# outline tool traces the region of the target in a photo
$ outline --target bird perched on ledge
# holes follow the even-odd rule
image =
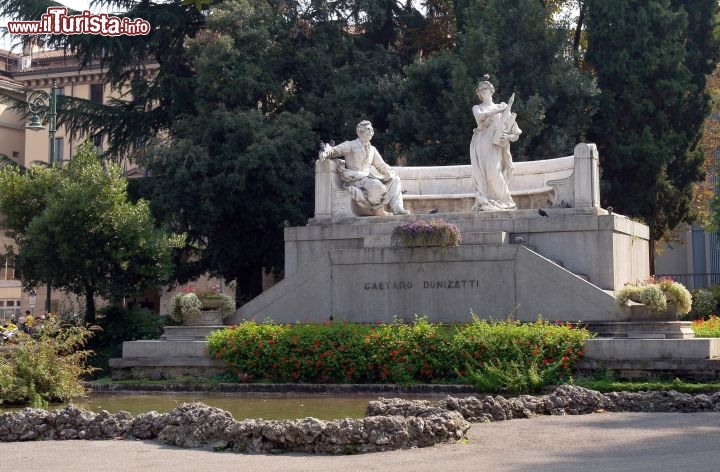
[[[549,217],[548,213],[544,210],[542,209],[538,209],[538,214],[542,217]]]
[[[436,208],[435,208],[431,210],[430,209],[429,214],[434,214],[438,213],[438,209]]]

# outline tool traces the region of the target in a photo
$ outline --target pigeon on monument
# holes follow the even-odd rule
[[[613,208],[612,206],[608,206],[607,209],[608,215],[612,215],[613,213]]]
[[[438,209],[436,208],[435,208],[431,210],[430,209],[429,214],[434,214],[438,213]]]
[[[542,217],[547,217],[549,216],[546,211],[542,209],[538,209],[538,214]]]

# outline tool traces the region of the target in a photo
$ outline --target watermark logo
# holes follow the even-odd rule
[[[132,36],[149,34],[151,26],[149,22],[140,18],[132,19],[124,17],[111,16],[105,13],[99,14],[94,14],[87,10],[77,15],[67,15],[67,8],[61,7],[48,7],[46,14],[41,15],[41,21],[9,21],[7,27],[10,34],[20,35],[29,34],[63,34],[67,35],[80,34],[96,34],[108,36],[116,36],[127,35]]]

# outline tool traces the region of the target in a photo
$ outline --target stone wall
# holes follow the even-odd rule
[[[414,415],[426,409],[438,409],[458,412],[469,422],[486,422],[499,421],[543,415],[573,415],[594,413],[603,411],[624,412],[691,412],[720,411],[720,393],[692,395],[675,391],[625,392],[614,392],[606,394],[576,386],[564,385],[555,389],[551,394],[539,396],[523,395],[511,398],[500,396],[486,396],[479,398],[473,396],[462,398],[447,397],[439,401],[434,405],[427,401],[391,399],[382,399],[370,402],[366,410],[366,415]]]
[[[113,415],[105,411],[97,414],[71,406],[51,411],[27,408],[21,411],[0,414],[0,442],[14,441],[80,439],[113,439],[118,438],[154,440],[174,446],[240,452],[284,452],[288,451],[337,454],[375,452],[404,448],[432,446],[437,443],[460,440],[471,426],[459,413],[436,408],[421,412],[416,416],[368,416],[364,418],[324,421],[313,418],[297,420],[234,420],[229,412],[199,403],[184,404],[165,414],[151,412],[134,417],[125,411]]]
[[[493,396],[457,398],[449,396],[437,402],[422,400],[381,399],[369,403],[364,418],[324,421],[313,418],[297,420],[234,420],[229,412],[198,403],[184,404],[165,414],[151,412],[134,417],[126,412],[111,414],[105,411],[98,413],[80,410],[73,406],[51,411],[27,408],[21,411],[0,414],[0,442],[62,439],[113,439],[118,438],[154,440],[174,446],[238,452],[284,452],[288,451],[337,454],[375,452],[414,447],[425,447],[444,442],[451,442],[463,438],[470,426],[469,422],[489,422],[544,415],[586,414],[603,411],[628,412],[689,412],[720,411],[720,393],[691,395],[673,391],[632,393],[624,392],[604,394],[579,387],[563,385],[547,395],[537,396],[524,395],[511,398]]]

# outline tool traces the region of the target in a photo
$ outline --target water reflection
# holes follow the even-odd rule
[[[84,399],[77,400],[73,403],[80,408],[96,412],[106,410],[112,413],[123,410],[135,415],[151,411],[168,412],[180,404],[190,402],[199,402],[228,411],[238,420],[248,418],[281,419],[291,419],[311,417],[327,420],[343,418],[363,418],[368,401],[377,399],[379,395],[316,394],[312,395],[298,394],[238,393],[226,394],[206,393],[121,393],[97,392]],[[405,398],[438,400],[441,396],[413,395],[402,395]],[[50,408],[58,408],[64,405],[51,405]],[[0,408],[0,412],[14,410]]]

